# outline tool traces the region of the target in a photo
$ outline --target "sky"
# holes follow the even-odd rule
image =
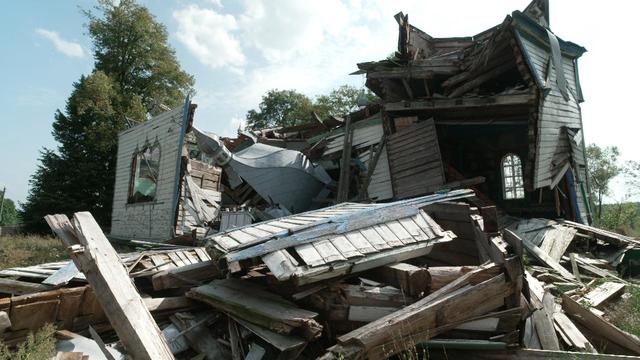
[[[356,63],[384,59],[397,47],[397,25],[393,17],[399,10],[409,14],[409,22],[435,37],[467,36],[476,34],[501,22],[508,13],[526,8],[529,0],[446,0],[328,0],[318,1],[286,0],[141,0],[168,30],[169,40],[183,69],[195,77],[196,125],[222,135],[233,135],[242,123],[247,110],[257,107],[262,95],[270,89],[294,89],[311,97],[325,93],[343,84],[364,86],[363,75],[348,75],[357,69]],[[41,149],[57,147],[50,131],[55,111],[64,107],[74,82],[93,69],[93,51],[82,12],[96,6],[93,0],[44,1],[40,0],[22,0],[6,3],[0,15],[0,81],[0,105],[4,114],[0,122],[0,186],[7,186],[7,196],[22,203],[28,194],[29,179],[37,167]],[[585,99],[582,109],[585,141],[603,146],[617,145],[625,160],[640,160],[640,143],[635,85],[640,83],[640,76],[634,65],[640,57],[640,47],[636,46],[638,1],[615,0],[603,2],[572,0],[550,0],[551,30],[561,38],[582,45],[588,50],[579,61],[580,79]],[[625,192],[624,185],[616,183],[611,200],[621,199]]]

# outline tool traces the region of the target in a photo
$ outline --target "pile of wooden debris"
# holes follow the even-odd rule
[[[498,231],[496,207],[473,207],[466,202],[474,192],[461,190],[384,204],[348,203],[237,228],[208,237],[205,248],[161,244],[166,248],[118,255],[89,213],[76,213],[71,220],[63,215],[48,216],[47,222],[67,246],[72,261],[0,271],[0,292],[13,296],[0,299],[1,339],[12,346],[48,322],[57,326],[59,358],[123,358],[128,355],[135,359],[239,359],[386,358],[401,354],[418,358],[427,353],[430,358],[476,355],[487,358],[538,356],[566,356],[565,350],[578,351],[580,358],[608,353],[640,355],[640,340],[607,322],[606,303],[632,285],[612,269],[612,265],[631,273],[634,263],[626,258],[639,246],[635,240],[580,224],[535,219],[512,224],[510,230]],[[523,250],[532,254],[538,265],[523,266]]]

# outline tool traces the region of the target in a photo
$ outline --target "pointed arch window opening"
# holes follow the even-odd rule
[[[146,146],[141,150],[134,153],[131,164],[131,172],[128,199],[128,203],[136,203],[151,202],[155,200],[158,185],[158,181],[160,160],[160,147],[158,143],[151,146]]]
[[[501,164],[503,183],[503,198],[507,200],[524,199],[525,197],[523,182],[522,165],[520,158],[516,155],[512,153],[508,153],[502,159]]]

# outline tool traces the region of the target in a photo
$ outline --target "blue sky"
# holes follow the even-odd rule
[[[399,11],[408,12],[410,22],[433,36],[465,36],[472,35],[501,22],[511,11],[524,8],[529,0],[499,0],[485,1],[463,0],[434,1],[430,0],[331,0],[321,1],[275,0],[228,1],[222,0],[159,0],[142,2],[168,29],[169,39],[183,68],[195,76],[197,94],[194,100],[199,105],[196,115],[196,125],[224,135],[232,135],[242,123],[245,112],[257,105],[261,95],[271,88],[295,89],[311,96],[322,94],[342,84],[363,85],[363,77],[347,75],[356,69],[356,63],[384,58],[396,48],[397,26],[392,16]],[[50,126],[56,109],[63,109],[74,81],[91,71],[93,64],[91,43],[83,26],[86,21],[79,9],[89,9],[96,4],[90,0],[61,1],[23,0],[6,3],[0,18],[0,80],[0,105],[5,115],[0,122],[0,186],[6,185],[8,197],[22,202],[27,197],[29,177],[36,169],[39,152],[43,147],[55,148]],[[640,160],[635,89],[640,80],[634,64],[640,56],[636,43],[638,2],[618,0],[605,3],[574,0],[551,0],[551,29],[562,38],[583,45],[588,51],[580,60],[580,77],[585,98],[582,108],[586,140],[603,146],[619,145],[624,158]],[[619,184],[615,186],[614,200],[622,197],[625,189]]]

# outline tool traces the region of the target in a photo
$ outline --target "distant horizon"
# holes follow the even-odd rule
[[[169,39],[183,68],[196,78],[194,102],[199,104],[194,121],[200,127],[228,137],[243,123],[247,110],[257,107],[262,95],[272,88],[297,90],[311,97],[323,94],[343,84],[363,86],[364,77],[347,75],[357,69],[356,63],[383,59],[397,47],[397,26],[392,16],[401,10],[408,15],[411,23],[435,37],[471,36],[498,24],[514,10],[524,10],[529,0],[480,2],[459,0],[444,3],[423,1],[344,1],[334,0],[321,2],[279,1],[276,7],[266,0],[241,2],[206,0],[176,0],[167,2],[140,1],[167,27]],[[9,5],[0,27],[6,35],[0,46],[3,54],[13,54],[0,59],[5,82],[0,94],[0,104],[5,111],[5,121],[0,122],[0,187],[7,185],[7,196],[18,205],[26,200],[29,178],[37,168],[39,152],[43,147],[55,149],[57,145],[50,133],[56,109],[63,110],[73,83],[93,69],[92,45],[83,25],[87,22],[78,8],[91,9],[96,3],[90,0],[77,0],[73,2],[53,3],[25,1]],[[640,82],[638,73],[626,70],[627,59],[638,58],[638,47],[629,47],[621,54],[622,45],[634,41],[635,10],[640,6],[634,2],[618,2],[604,7],[592,2],[552,1],[550,5],[551,28],[560,38],[584,46],[588,51],[579,60],[580,79],[585,99],[581,105],[586,143],[619,147],[622,160],[639,160],[640,144],[630,123],[635,112],[632,85]],[[615,202],[625,196],[624,184],[616,179],[609,202]],[[629,199],[638,203],[640,197]]]

